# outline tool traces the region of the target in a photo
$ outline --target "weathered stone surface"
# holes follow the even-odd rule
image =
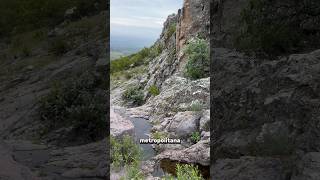
[[[211,169],[211,179],[228,180],[271,180],[269,179],[278,180],[284,180],[285,178],[284,174],[282,171],[282,165],[280,160],[273,158],[267,158],[251,157],[242,157],[239,159],[220,159],[216,161],[213,165]]]
[[[205,110],[202,115],[200,119],[200,131],[209,131],[210,129],[210,110]]]
[[[196,163],[200,164],[204,166],[209,166],[210,164],[210,141],[208,140],[202,140],[198,142],[198,143],[191,146],[182,150],[167,150],[161,153],[154,158],[158,160],[163,159],[168,159],[176,161],[184,162],[189,163]]]
[[[134,126],[132,122],[130,120],[123,117],[120,114],[116,113],[114,109],[112,107],[110,110],[110,134],[115,137],[121,137],[125,135],[132,135],[134,132]]]
[[[177,135],[176,136],[183,138],[189,138],[192,133],[197,131],[198,129],[200,116],[195,113],[191,111],[187,111],[185,112],[180,112],[176,114],[173,118],[171,122],[168,126],[168,130],[169,132],[173,132]]]
[[[210,89],[209,91],[210,83],[210,79],[208,78],[201,79],[194,81],[189,80],[185,78],[177,76],[172,76],[163,83],[160,94],[147,102],[147,104],[151,106],[154,110],[153,115],[158,115],[156,114],[163,115],[170,114],[170,112],[173,114],[178,111],[185,111],[189,109],[179,109],[182,103],[189,104],[185,107],[189,108],[192,101],[197,100],[203,105],[202,109],[208,109],[210,100]]]
[[[287,156],[292,158],[292,160],[286,161],[279,159],[280,162],[290,164],[290,168],[286,170],[293,175],[297,165],[301,158],[295,158],[297,151],[300,157],[311,151],[320,150],[320,145],[319,141],[320,133],[318,129],[320,96],[319,92],[320,66],[319,50],[303,54],[296,54],[274,60],[264,60],[246,56],[238,52],[226,49],[218,48],[213,48],[213,54],[214,64],[213,75],[216,79],[211,83],[214,110],[211,112],[213,127],[213,133],[215,139],[213,149],[215,159],[219,159],[214,166],[216,167],[220,166],[222,162],[231,159],[238,158],[238,160],[232,160],[232,163],[239,164],[243,164],[242,156],[256,155],[260,162],[268,161],[262,159],[258,156]],[[269,179],[268,176],[275,177],[270,179],[283,179],[282,171],[272,170],[271,174],[251,174],[251,171],[244,171],[240,177],[250,179]],[[232,179],[232,173],[238,171],[232,170],[222,172],[224,166],[216,169],[216,179]],[[313,172],[307,173],[300,168],[300,174],[295,177],[303,179],[306,175],[312,177]],[[257,169],[256,160],[250,161],[251,163],[245,165],[255,173],[254,169]],[[267,173],[269,170],[260,170]],[[227,177],[223,174],[231,174]]]
[[[22,180],[20,179],[29,180],[41,180],[35,176],[28,167],[20,164],[13,159],[12,154],[6,145],[4,145],[1,141],[0,148],[0,173],[0,179],[7,180]]]
[[[292,178],[292,180],[316,180],[320,178],[320,153],[318,152],[310,152],[303,156],[301,161],[298,163],[297,170]]]

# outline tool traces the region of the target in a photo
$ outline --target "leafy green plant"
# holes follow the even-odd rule
[[[127,165],[126,168],[127,172],[126,173],[126,179],[135,180],[144,180],[145,178],[138,165]]]
[[[160,92],[157,86],[154,85],[150,86],[149,91],[149,92],[152,96],[156,96],[160,94]]]
[[[204,107],[203,106],[203,105],[200,101],[196,100],[197,101],[193,101],[190,106],[190,110],[193,111],[197,112],[202,111]]]
[[[168,134],[164,132],[157,131],[151,134],[152,138],[157,139],[163,139],[168,137]]]
[[[132,86],[134,87],[130,87],[126,90],[124,92],[122,95],[122,98],[125,102],[130,103],[133,105],[135,105],[139,106],[143,104],[144,102],[144,95],[142,90],[137,86]]]
[[[176,28],[177,24],[175,23],[174,23],[170,25],[166,33],[166,39],[168,39],[176,32]]]
[[[196,180],[203,180],[203,178],[200,173],[197,167],[193,166],[194,165],[185,164],[183,165],[177,164],[176,168],[177,174],[177,180],[189,180],[187,179]]]
[[[102,0],[95,0],[91,1],[83,0],[45,0],[47,1],[39,0],[30,0],[26,1],[18,0],[12,0],[8,1],[4,1],[1,3],[0,12],[2,12],[2,17],[0,23],[0,36],[16,34],[44,27],[53,27],[58,24],[65,20],[65,11],[73,7],[77,7],[75,14],[76,18],[80,18],[83,16],[87,16],[93,13],[107,8],[107,6],[102,5],[106,2]],[[95,6],[98,2],[99,6]]]
[[[193,79],[198,79],[206,77],[208,77],[210,73],[210,68],[209,70],[210,65],[209,54],[209,46],[207,41],[203,39],[196,38],[196,39],[191,40],[187,46],[185,52],[187,56],[187,63],[185,67],[185,73],[184,71],[185,76],[190,78]]]
[[[134,167],[138,166],[142,158],[142,153],[140,148],[134,141],[130,136],[126,135],[121,139],[117,139],[111,136],[110,138],[111,152],[111,158],[113,167],[118,168],[122,167],[122,166],[126,165]]]
[[[236,35],[235,41],[235,45],[241,50],[254,53],[258,55],[274,57],[280,55],[294,52],[298,49],[302,49],[309,46],[317,46],[318,43],[314,42],[314,39],[319,39],[319,34],[313,32],[312,28],[307,28],[303,26],[304,22],[319,22],[319,20],[315,20],[312,15],[320,11],[312,8],[320,4],[320,2],[315,0],[307,1],[291,1],[281,0],[277,1],[261,0],[250,0],[247,7],[243,10],[241,14],[240,31],[238,35]]]
[[[110,69],[112,74],[118,72],[130,69],[131,68],[132,68],[143,65],[148,62],[146,60],[153,55],[151,55],[151,48],[144,48],[137,53],[129,56],[122,57],[118,59],[111,61],[111,64]]]
[[[106,101],[107,97],[105,93],[97,93],[96,88],[100,86],[102,82],[97,77],[90,73],[86,72],[76,78],[71,78],[62,83],[55,83],[48,94],[42,97],[39,102],[39,114],[41,119],[46,125],[49,132],[64,127],[72,127],[72,130],[68,136],[71,142],[80,137],[83,139],[87,139],[87,141],[98,140],[104,137],[108,126],[105,125],[106,111]]]
[[[193,143],[196,143],[200,141],[201,137],[200,133],[197,131],[192,133],[190,138]]]

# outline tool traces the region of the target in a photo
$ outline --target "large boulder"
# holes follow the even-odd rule
[[[134,132],[134,126],[132,122],[128,119],[125,118],[116,112],[115,111],[113,108],[110,108],[110,134],[115,137],[121,137],[125,135],[132,135]]]
[[[182,150],[167,150],[161,153],[154,158],[158,160],[164,159],[168,159],[170,160],[182,162],[196,164],[200,164],[204,166],[209,166],[210,164],[210,140],[202,140],[198,142],[198,143],[191,146]]]
[[[168,126],[168,131],[170,132],[174,132],[178,137],[185,138],[189,138],[192,133],[198,131],[199,123],[199,119],[200,119],[199,115],[191,111],[187,111],[185,112],[180,112],[175,115],[172,119],[170,124]]]

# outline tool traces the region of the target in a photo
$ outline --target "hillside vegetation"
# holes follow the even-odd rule
[[[0,8],[1,15],[0,20],[0,36],[9,35],[44,27],[52,27],[64,21],[66,9],[67,10],[74,7],[77,7],[73,10],[75,11],[71,18],[77,19],[77,18],[89,15],[91,15],[96,12],[106,9],[107,3],[102,0],[95,0],[91,1],[83,0],[29,0],[28,1],[22,0],[12,0],[8,1],[2,0]]]

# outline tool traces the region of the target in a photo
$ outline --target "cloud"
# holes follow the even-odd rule
[[[170,14],[177,13],[178,9],[182,7],[183,0],[111,0],[110,25],[111,23],[111,38],[116,39],[122,38],[124,43],[126,39],[128,40],[134,38],[142,42],[149,42],[144,45],[149,45],[156,40],[159,36],[163,28],[163,24],[166,19]]]
[[[126,26],[130,26],[146,28],[157,28],[161,29],[163,24],[163,23],[169,14],[176,13],[178,9],[182,7],[182,0],[124,0],[111,0],[111,18],[110,16],[111,24],[111,29],[113,24]]]

